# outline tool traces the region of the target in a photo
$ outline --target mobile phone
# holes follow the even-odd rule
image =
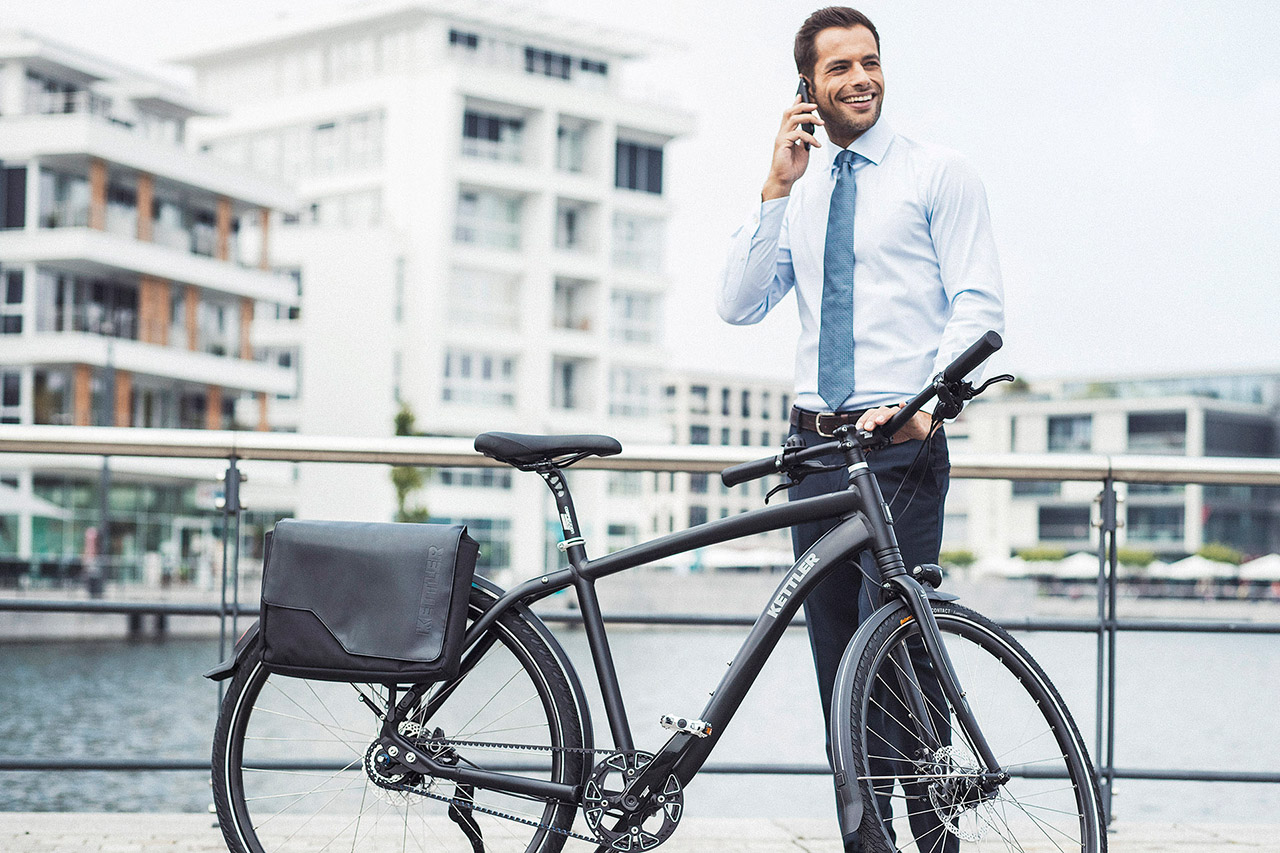
[[[797,93],[801,98],[803,103],[813,103],[806,79],[803,76],[799,78]],[[810,134],[814,133],[815,127],[811,122],[801,123],[801,129],[805,132]],[[805,142],[806,151],[810,148],[810,144]]]

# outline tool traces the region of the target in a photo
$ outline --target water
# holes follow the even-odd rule
[[[172,640],[160,643],[107,642],[0,645],[0,755],[189,758],[209,755],[218,687],[199,675],[217,659],[216,640]],[[1116,765],[1126,767],[1275,771],[1280,751],[1280,729],[1271,722],[1280,702],[1280,637],[1134,633],[1120,635]],[[698,714],[745,634],[745,629],[636,630],[616,627],[610,634],[638,749],[655,750],[667,737],[656,721],[661,713]],[[743,761],[823,763],[824,737],[805,632],[789,631],[712,756],[711,763]],[[205,811],[210,801],[207,773],[184,771],[106,773],[49,771],[0,773],[0,810],[139,811]],[[1117,819],[1136,822],[1252,822],[1273,820],[1280,811],[1280,785],[1118,781],[1114,806]],[[819,777],[701,775],[685,794],[690,814],[709,817],[827,817],[834,812],[828,780]],[[1053,678],[1073,712],[1091,749],[1094,742],[1094,640],[1090,636],[1034,634],[1020,637]],[[591,693],[594,679],[583,632],[567,630],[561,638]],[[592,699],[598,746],[609,742],[608,727],[596,694]]]

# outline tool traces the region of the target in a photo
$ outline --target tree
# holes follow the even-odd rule
[[[410,496],[424,486],[430,474],[430,468],[414,466],[396,466],[391,469],[391,480],[396,491],[397,503],[396,521],[420,523],[429,521],[430,515],[427,507],[419,505],[409,506]],[[394,418],[395,434],[399,436],[421,435],[416,430],[416,417],[408,405],[402,402],[401,407]]]

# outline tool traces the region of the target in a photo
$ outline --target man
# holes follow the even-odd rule
[[[983,186],[966,162],[955,153],[896,134],[881,117],[885,88],[878,33],[871,21],[855,9],[832,7],[813,12],[795,36],[795,61],[810,98],[798,97],[784,113],[758,211],[734,236],[717,306],[722,319],[735,324],[757,323],[793,288],[801,323],[795,366],[796,397],[791,430],[811,446],[845,423],[872,431],[986,330],[1003,330],[1002,286]],[[869,463],[894,511],[896,532],[906,566],[938,562],[949,467],[945,438],[940,430],[930,438],[931,414],[923,410],[895,436],[895,444],[870,455]],[[875,563],[866,555],[861,567],[851,564],[835,572],[814,591],[805,606],[824,714],[829,716],[832,687],[840,659],[859,622],[877,606]],[[846,472],[811,476],[789,493],[792,500],[846,488]],[[947,850],[956,840],[922,818],[911,824],[921,850]],[[793,528],[793,546],[797,558],[832,525],[823,521]],[[806,124],[823,126],[829,144],[825,144]]]

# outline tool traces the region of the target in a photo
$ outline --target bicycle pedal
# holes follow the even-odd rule
[[[661,727],[674,731],[689,734],[697,737],[704,738],[711,734],[712,728],[711,724],[701,720],[687,718],[670,715],[662,715],[659,720]]]

